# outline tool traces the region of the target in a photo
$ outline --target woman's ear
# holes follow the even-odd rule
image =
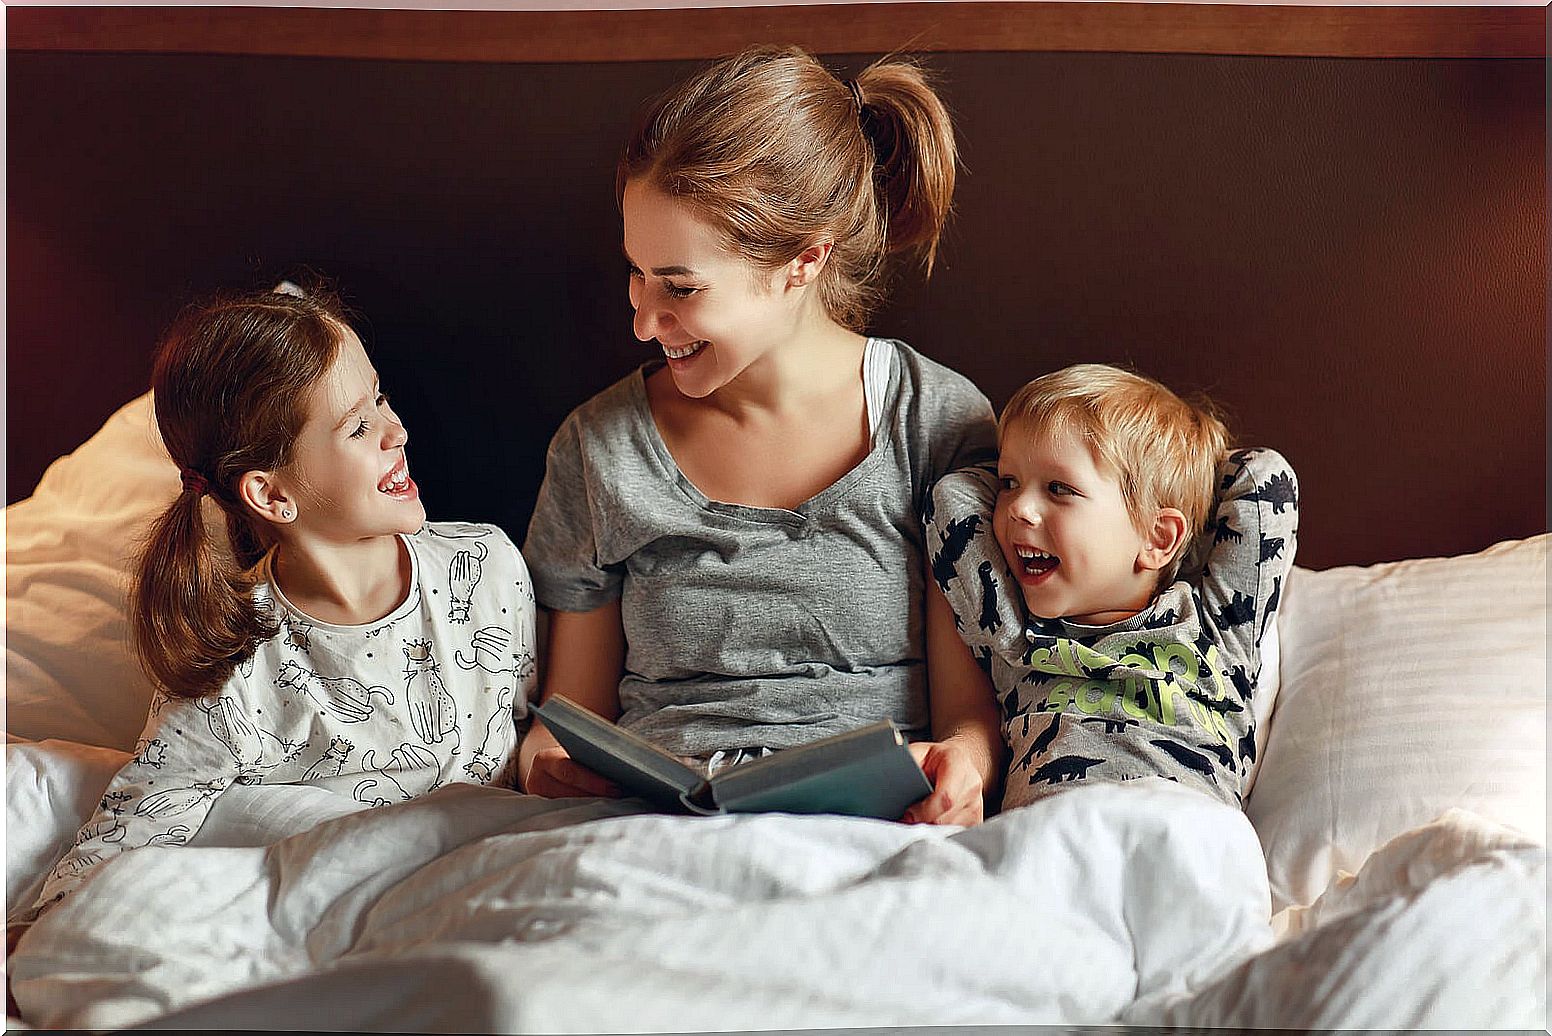
[[[1185,541],[1187,528],[1185,517],[1179,509],[1165,507],[1157,511],[1151,525],[1146,531],[1143,547],[1139,553],[1137,563],[1141,570],[1158,571],[1166,568],[1179,552]]]
[[[244,505],[258,517],[277,525],[288,525],[296,519],[298,510],[294,497],[288,492],[272,472],[253,470],[244,473],[237,483],[237,495]]]
[[[787,288],[803,287],[816,281],[834,247],[834,240],[824,239],[804,249],[787,265]]]

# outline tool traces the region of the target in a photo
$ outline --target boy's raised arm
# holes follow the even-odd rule
[[[1220,631],[1233,668],[1252,684],[1259,678],[1261,640],[1269,624],[1273,622],[1295,553],[1298,521],[1298,483],[1293,469],[1278,452],[1264,447],[1230,451],[1219,465],[1218,499],[1199,554],[1204,555],[1199,584],[1206,619]]]

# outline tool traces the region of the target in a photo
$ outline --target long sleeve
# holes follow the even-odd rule
[[[932,488],[924,517],[928,556],[932,577],[944,594],[954,614],[958,632],[967,645],[983,657],[985,650],[1009,660],[1021,657],[1027,646],[1024,637],[1026,614],[1013,577],[991,527],[999,489],[996,470],[981,465],[953,471],[938,480]]]
[[[243,773],[244,764],[256,762],[262,749],[260,733],[247,721],[241,690],[241,677],[236,673],[218,699],[188,700],[159,695],[153,699],[150,715],[132,759],[113,777],[94,815],[78,834],[73,845],[51,872],[32,911],[34,916],[81,885],[96,867],[129,849],[152,845],[181,845],[187,843],[203,823],[215,798]]]
[[[1290,465],[1280,454],[1268,448],[1233,451],[1219,467],[1219,500],[1212,520],[1204,535],[1212,540],[1202,546],[1206,552],[1199,583],[1204,620],[1216,628],[1238,674],[1252,684],[1259,678],[1261,637],[1276,614],[1283,586],[1294,559],[1298,521],[1298,481]]]

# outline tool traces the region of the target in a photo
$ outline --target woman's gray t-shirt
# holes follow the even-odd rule
[[[645,365],[571,412],[549,444],[546,472],[523,550],[541,607],[586,612],[620,597],[627,650],[618,724],[679,755],[704,757],[718,750],[791,747],[888,717],[914,738],[929,732],[924,632],[922,504],[935,479],[955,467],[995,461],[995,427],[990,403],[969,380],[894,341],[888,382],[869,454],[838,481],[791,510],[711,501],[681,473],[657,430],[647,399],[645,378],[661,361]]]

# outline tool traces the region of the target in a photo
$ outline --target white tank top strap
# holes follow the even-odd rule
[[[866,343],[863,361],[863,382],[870,438],[875,432],[880,420],[888,383],[892,348],[884,341],[870,337]]]

